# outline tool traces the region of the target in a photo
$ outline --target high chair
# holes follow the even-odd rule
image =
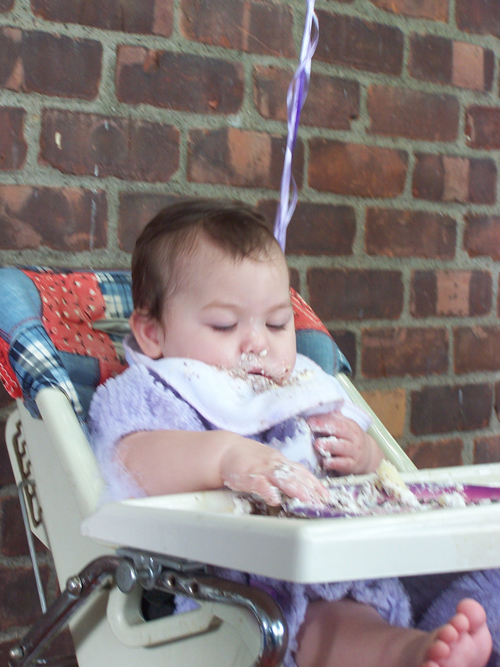
[[[138,666],[247,667],[253,664],[269,667],[279,666],[286,648],[287,630],[281,611],[271,596],[257,589],[210,575],[210,564],[303,583],[473,569],[500,566],[500,505],[416,514],[314,521],[235,514],[232,493],[220,491],[141,499],[98,505],[104,485],[86,435],[85,419],[92,392],[99,383],[123,369],[121,343],[132,307],[129,273],[5,268],[0,269],[0,373],[6,389],[18,402],[7,422],[6,441],[20,496],[43,613],[40,620],[12,652],[10,666],[23,667],[39,659],[47,643],[69,621],[79,667]],[[311,357],[328,372],[336,373],[353,400],[373,414],[371,432],[388,458],[409,479],[477,481],[483,484],[500,484],[500,465],[416,472],[413,465],[347,378],[348,364],[321,323],[297,294],[293,295],[298,350]],[[145,622],[141,612],[142,590],[157,589],[190,597],[199,602],[197,610]],[[51,550],[62,594],[47,611],[30,533],[35,535]],[[60,665],[75,664],[61,658]]]

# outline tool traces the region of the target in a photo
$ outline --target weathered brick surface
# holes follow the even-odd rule
[[[437,259],[451,259],[455,256],[456,234],[456,221],[449,216],[420,211],[371,208],[367,210],[365,228],[365,241],[367,253],[371,255],[379,255],[391,257],[421,257]]]
[[[467,108],[466,117],[466,132],[468,144],[474,148],[495,149],[500,148],[500,108],[479,106],[471,106]]]
[[[411,76],[417,79],[432,81],[438,83],[450,83],[452,76],[452,62],[453,58],[452,41],[443,37],[425,34],[412,34],[410,40],[410,58],[409,71]]]
[[[496,435],[492,436],[485,436],[474,439],[474,463],[476,464],[495,463],[500,462],[500,435]]]
[[[411,415],[411,431],[417,435],[473,430],[486,427],[489,423],[491,411],[492,397],[492,390],[489,384],[470,384],[462,386],[449,386],[425,387],[418,391],[412,392],[411,397],[412,410]]]
[[[14,4],[14,0],[0,0],[0,12],[7,12],[11,10],[13,8]]]
[[[457,26],[463,31],[482,34],[491,34],[500,37],[500,5],[496,2],[485,2],[481,0],[456,0],[456,16]]]
[[[464,236],[464,248],[471,257],[482,256],[487,256],[497,261],[500,261],[500,216],[496,215],[476,215],[470,214],[465,217],[466,224]]]
[[[297,206],[289,225],[287,232],[286,249],[287,254],[320,255],[328,255],[332,256],[349,255],[353,253],[353,244],[356,231],[356,218],[354,208],[347,206],[301,202]],[[273,223],[276,215],[277,202],[268,200],[260,202],[258,207],[267,220]]]
[[[0,250],[10,249],[39,248],[44,246],[58,250],[74,252],[105,247],[107,240],[107,205],[105,193],[101,190],[92,191],[80,188],[55,188],[8,185],[0,185]]]
[[[500,420],[500,382],[495,383],[495,411],[498,419]]]
[[[396,75],[400,74],[402,69],[404,41],[403,33],[397,28],[386,26],[382,24],[366,21],[356,18],[318,10],[317,15],[321,26],[320,35],[315,57],[319,60],[373,72]]]
[[[410,375],[415,376],[440,374],[445,372],[448,367],[448,334],[446,330],[438,328],[399,328],[364,329],[362,333],[362,345],[361,368],[363,376],[373,378],[381,377]]]
[[[400,315],[403,302],[403,286],[400,271],[311,268],[307,274],[310,296],[310,304],[321,319],[326,320],[338,319],[349,320],[358,320],[375,318],[394,319]]]
[[[430,141],[445,141],[450,142],[455,140],[458,132],[459,106],[458,100],[451,95],[425,92],[392,86],[373,84],[369,87],[367,104],[370,118],[370,132],[390,136],[399,136],[415,139]]]
[[[19,500],[17,496],[10,498],[3,498],[0,503],[0,515],[1,519],[0,532],[1,555],[8,557],[29,555],[28,544],[23,522]],[[35,548],[39,551],[45,550],[44,545],[35,537]]]
[[[457,438],[432,441],[428,441],[412,443],[407,447],[406,452],[418,469],[437,468],[441,467],[458,466],[463,464],[462,454],[463,450],[463,441]]]
[[[300,274],[298,270],[293,268],[289,270],[290,287],[300,294],[301,290],[300,279]]]
[[[454,359],[455,371],[458,373],[465,373],[483,370],[486,371],[496,371],[500,370],[500,326],[476,326],[472,327],[461,327],[454,330]]]
[[[100,176],[115,176],[123,179],[167,182],[178,168],[180,132],[172,126],[144,121],[57,110],[44,110],[42,121],[41,146],[41,159],[64,173]]]
[[[449,0],[370,0],[377,7],[393,13],[421,19],[429,19],[437,21],[447,21],[449,10]]]
[[[494,160],[487,158],[471,158],[426,154],[416,154],[416,162],[413,176],[412,189],[413,197],[434,201],[454,202],[484,204],[493,204],[496,200],[496,191],[497,169]]]
[[[5,437],[5,422],[0,421],[0,486],[14,483],[14,477],[10,463],[10,461],[6,446]]]
[[[494,58],[493,52],[480,46],[433,35],[423,34],[412,34],[410,41],[410,60],[409,71],[411,76],[420,80],[453,85],[474,90],[490,90],[492,85]]]
[[[15,170],[20,169],[23,165],[25,160],[27,149],[27,145],[24,136],[24,126],[25,110],[18,108],[4,107],[0,109],[0,170]]]
[[[349,362],[354,377],[356,374],[356,370],[357,366],[356,361],[356,341],[355,334],[351,331],[344,329],[329,329],[329,331],[336,343]]]
[[[16,91],[89,99],[95,98],[98,92],[101,73],[102,45],[97,40],[77,39],[35,31],[31,32],[10,28],[1,28],[0,33],[0,86]]]
[[[347,143],[319,138],[310,139],[310,156],[308,178],[310,186],[318,190],[342,194],[347,194],[365,197],[377,197],[390,198],[401,194],[404,188],[408,157],[406,152],[385,148]]]
[[[181,0],[181,30],[185,37],[199,42],[247,52],[278,56],[295,57],[295,50],[292,33],[293,18],[292,9],[284,5],[256,2],[249,0],[233,0],[229,3],[224,0],[213,0],[209,3],[198,0]]]
[[[147,33],[169,36],[172,30],[173,16],[173,0],[143,0],[139,3],[120,0],[31,0],[31,5],[35,15],[51,21],[57,21],[67,23],[76,23],[109,30],[117,30],[125,32]]]
[[[174,201],[176,197],[165,195],[159,195],[136,193],[122,193],[120,196],[118,233],[120,248],[126,252],[131,253],[134,248],[135,242],[139,234],[148,222],[163,208]]]
[[[133,46],[120,46],[118,51],[116,88],[118,99],[129,104],[143,103],[183,111],[208,114],[225,114],[238,112],[243,99],[243,88],[244,72],[240,64],[203,56],[162,51],[155,51]]]
[[[492,304],[492,286],[491,273],[484,271],[416,271],[412,274],[410,311],[413,316],[418,317],[447,316],[461,316],[465,317],[485,315],[490,312]]]
[[[406,392],[403,388],[402,389],[388,390],[365,391],[361,392],[362,396],[389,431],[393,437],[398,438],[403,435],[406,415]]]
[[[0,597],[0,631],[4,631],[11,627],[18,625],[32,625],[40,615],[40,607],[33,573],[31,568],[19,567],[15,569],[0,566],[0,589],[3,593]],[[42,580],[46,588],[49,573],[47,566],[41,565]]]
[[[307,98],[301,114],[300,121],[302,125],[309,125],[334,129],[350,129],[352,120],[359,117],[360,85],[356,82],[316,73],[311,79]],[[293,74],[290,70],[271,66],[256,65],[253,71],[253,93],[255,106],[260,114],[265,118],[283,121],[287,120],[287,93]]]
[[[265,133],[229,128],[217,130],[193,130],[189,132],[188,181],[200,183],[215,183],[247,187],[265,187],[279,189],[283,164],[284,150],[286,142],[283,137]],[[298,140],[295,150],[293,172],[299,189],[302,184],[303,160],[303,144]]]

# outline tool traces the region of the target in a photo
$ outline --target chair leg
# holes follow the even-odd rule
[[[20,644],[11,649],[9,667],[27,667],[32,664],[39,665],[51,665],[50,660],[38,660],[41,653],[47,645],[64,627],[72,616],[85,602],[92,593],[113,583],[115,574],[121,559],[115,556],[104,556],[91,562],[77,575],[68,580],[66,588],[43,616],[24,637]],[[72,662],[61,663],[68,666],[75,665],[74,661]]]

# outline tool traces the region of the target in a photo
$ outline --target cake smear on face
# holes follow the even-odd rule
[[[260,393],[268,390],[276,386],[283,386],[290,383],[289,375],[292,369],[280,363],[266,364],[267,350],[262,350],[259,354],[247,353],[242,353],[238,365],[228,371],[231,377],[246,380],[251,386],[255,393]]]

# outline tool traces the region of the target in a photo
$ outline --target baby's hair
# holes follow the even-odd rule
[[[176,270],[181,260],[190,254],[197,246],[197,242],[202,236],[224,251],[233,259],[266,259],[280,248],[263,216],[253,208],[240,202],[222,201],[203,199],[191,199],[174,203],[161,210],[147,225],[137,239],[132,258],[132,290],[135,309],[145,315],[160,322],[166,300],[175,292],[177,284]]]

